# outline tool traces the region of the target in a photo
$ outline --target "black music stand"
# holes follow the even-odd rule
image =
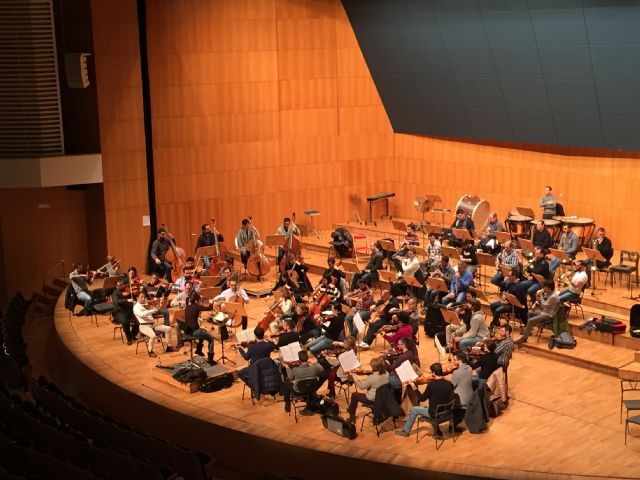
[[[486,283],[484,277],[484,267],[495,267],[496,257],[497,256],[482,252],[478,252],[476,255],[478,263],[478,276],[480,284],[479,286],[482,287],[483,292],[486,294]]]
[[[597,274],[598,273],[597,266],[597,261],[606,262],[606,259],[602,255],[597,249],[591,249],[586,247],[582,247],[583,252],[587,255],[587,258],[591,261],[590,266],[592,274],[591,277],[591,284],[592,288],[590,293],[591,297],[596,295],[596,290],[601,290],[606,291],[606,288],[597,288],[596,284]]]

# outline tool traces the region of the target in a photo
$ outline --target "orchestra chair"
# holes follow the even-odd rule
[[[364,425],[366,418],[370,417],[375,428],[377,437],[380,437],[380,432],[379,425],[385,422],[390,417],[385,417],[385,419],[381,422],[376,423],[375,412],[375,401],[373,405],[368,405],[362,404],[361,407],[369,410],[365,414],[362,419],[360,431],[361,433],[363,431]],[[376,391],[376,400],[380,394],[386,391],[389,392],[393,392],[393,388],[388,384],[379,387]],[[397,401],[394,401],[393,409],[394,408],[398,416],[404,413]],[[394,431],[396,428],[396,416],[391,416]],[[390,396],[394,397],[394,393]]]
[[[341,377],[336,377],[335,382],[335,387],[338,391],[338,396],[344,393],[346,403],[348,406],[351,394],[350,390],[353,385],[357,392],[357,387],[355,387],[355,382],[350,378],[344,381],[339,378]]]
[[[579,307],[583,320],[585,319],[584,311],[582,305],[581,305],[583,297],[584,297],[584,288],[581,293],[579,301],[567,301],[563,302],[565,303],[569,306],[569,310],[570,312],[572,306],[575,310],[577,316],[578,313],[578,309]]]
[[[627,419],[629,416],[629,411],[640,411],[640,380],[628,379],[621,379],[620,383],[621,389],[620,414],[620,423],[622,423],[623,406],[625,407]],[[636,398],[630,399],[625,399],[625,395],[629,392],[636,392]]]
[[[185,329],[186,325],[184,320],[185,316],[185,309],[179,309],[174,312],[173,320],[177,323],[178,327],[178,338],[177,345],[180,349],[185,343],[189,343],[189,351],[190,359],[193,359],[193,350],[194,352],[193,344],[198,341],[198,338],[194,337],[191,335],[185,333]]]
[[[140,331],[141,338],[136,341],[136,349],[135,353],[137,356],[140,344],[144,344],[143,348],[144,348],[148,355],[148,352],[147,348],[147,344],[149,340],[149,337],[141,332]],[[154,338],[154,342],[159,341],[163,351],[166,351],[165,347],[165,343],[163,340],[164,336],[164,332],[160,332],[154,330],[156,334]]]
[[[434,418],[421,415],[417,417],[416,434],[416,443],[419,443],[419,435],[420,423],[423,422],[431,424],[434,432],[435,446],[437,451],[443,444],[446,438],[437,436],[436,433],[440,425],[449,422],[449,430],[454,443],[456,442],[457,437],[454,424],[454,416],[455,398],[446,404],[437,405],[436,412]]]
[[[292,389],[290,398],[291,402],[291,409],[289,414],[290,416],[293,410],[295,422],[298,423],[299,414],[297,410],[306,408],[308,402],[320,386],[320,381],[318,377],[312,377],[314,378],[304,379],[294,382]]]
[[[639,277],[638,270],[640,255],[637,251],[621,250],[620,253],[620,264],[610,266],[607,275],[611,274],[611,282],[612,288],[614,283],[614,274],[618,272],[619,280],[621,283],[623,274],[627,275],[627,288],[631,291],[631,274],[635,272],[635,282],[637,286],[639,284],[638,277]]]
[[[368,242],[366,234],[352,234],[353,242],[353,249],[354,255],[356,259],[356,262],[358,262],[358,254],[366,255],[370,255],[370,251]]]
[[[123,328],[122,325],[115,325],[113,331],[113,341],[115,341],[116,337],[116,333],[119,329],[120,336],[122,343],[125,343],[123,332]]]
[[[636,416],[626,418],[625,425],[625,446],[627,442],[627,434],[631,432],[629,432],[629,427],[631,423],[638,425],[640,425],[640,415],[636,415]]]
[[[98,315],[107,316],[105,315],[111,316],[114,307],[112,303],[103,302],[92,305],[91,322],[92,324],[95,318],[96,327],[99,327],[98,319]]]

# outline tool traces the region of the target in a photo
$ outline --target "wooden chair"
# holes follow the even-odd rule
[[[613,265],[609,267],[608,273],[611,277],[611,284],[614,285],[614,274],[618,272],[619,280],[622,281],[622,276],[623,274],[627,275],[628,284],[627,288],[631,290],[631,274],[635,272],[635,282],[637,286],[639,283],[639,275],[638,270],[640,258],[640,254],[636,251],[624,250],[620,250],[620,263],[617,265]]]

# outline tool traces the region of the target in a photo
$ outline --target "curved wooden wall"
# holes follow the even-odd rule
[[[502,217],[516,205],[536,206],[544,185],[551,184],[561,197],[568,215],[589,216],[608,228],[615,247],[640,247],[640,229],[633,223],[638,207],[633,199],[634,185],[640,175],[639,160],[626,153],[539,148],[522,145],[504,147],[394,134],[349,23],[339,0],[148,0],[148,29],[158,220],[167,223],[181,245],[191,253],[201,224],[214,215],[223,234],[234,237],[241,219],[251,212],[263,233],[272,233],[285,215],[296,210],[299,224],[309,222],[301,211],[313,208],[321,211],[315,226],[324,228],[350,217],[349,194],[357,188],[363,200],[359,211],[364,218],[367,208],[365,196],[381,191],[396,191],[392,212],[398,216],[419,218],[410,205],[415,195],[439,193],[451,209],[462,194],[471,193],[486,197]],[[93,7],[109,249],[132,263],[143,264],[148,230],[141,227],[141,217],[147,210],[147,201],[135,0],[92,0]]]

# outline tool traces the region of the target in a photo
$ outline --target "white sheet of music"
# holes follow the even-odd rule
[[[255,334],[254,333],[254,329],[245,329],[247,330],[243,330],[236,332],[236,338],[238,342],[239,343],[246,342],[248,343],[252,341],[256,340]]]
[[[338,356],[338,359],[343,370],[343,371],[348,372],[355,369],[359,368],[361,365],[356,356],[355,352],[352,350],[348,350]]]
[[[360,312],[357,312],[355,316],[353,318],[353,322],[359,334],[363,332],[365,328],[365,324],[361,317]]]
[[[395,370],[398,376],[402,383],[403,383],[415,380],[417,376],[411,364],[407,359],[399,366]]]
[[[294,342],[280,348],[280,352],[282,356],[282,360],[286,362],[292,362],[300,360],[298,354],[302,349],[302,348],[299,342]]]

